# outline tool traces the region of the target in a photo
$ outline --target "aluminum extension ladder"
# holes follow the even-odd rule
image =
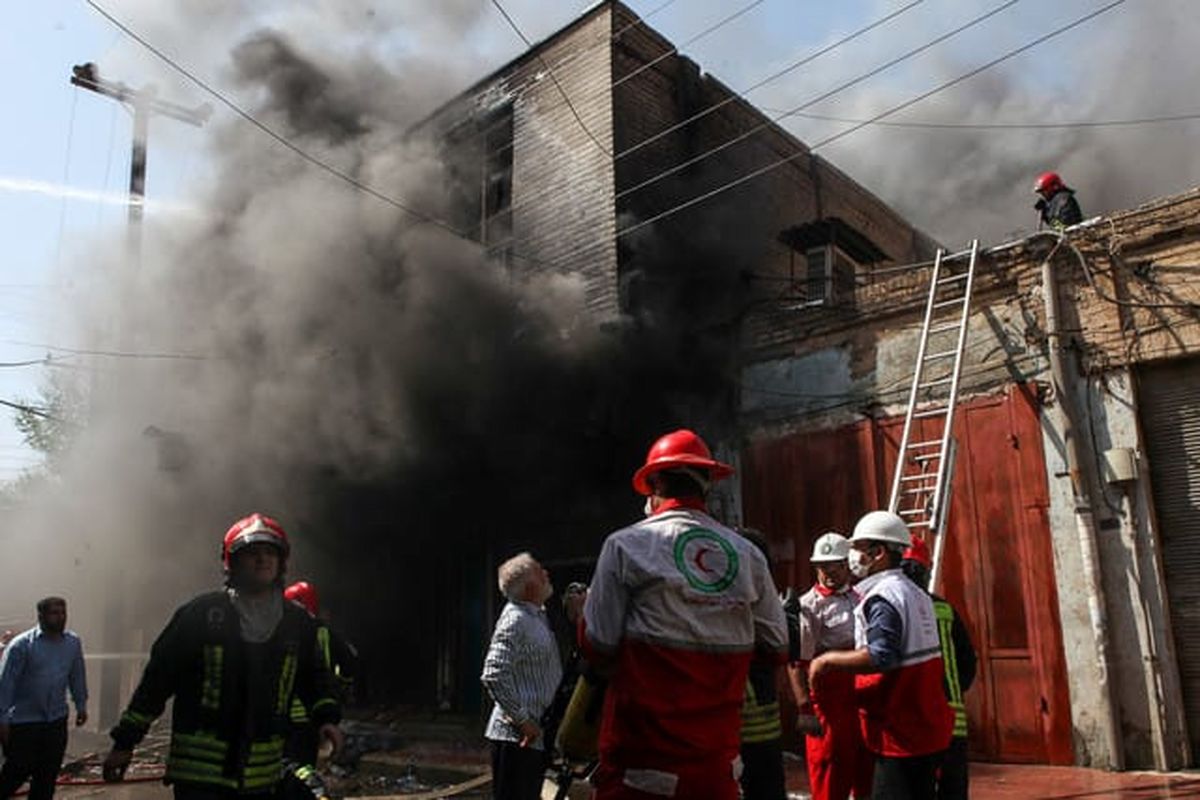
[[[931,592],[937,586],[944,549],[944,533],[949,512],[956,446],[952,433],[962,365],[967,338],[970,307],[979,247],[978,240],[973,240],[969,249],[949,254],[939,248],[935,258],[911,388],[892,486],[889,509],[903,518],[913,534],[933,546],[929,586]],[[940,431],[922,436],[920,441],[914,441],[916,427],[937,430],[940,419]],[[916,420],[932,420],[934,424],[919,422],[914,426]]]

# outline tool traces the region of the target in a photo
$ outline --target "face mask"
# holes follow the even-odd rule
[[[851,573],[857,578],[863,578],[867,576],[870,566],[869,556],[863,551],[852,549],[848,556],[848,567]]]
[[[654,513],[654,509],[651,497],[647,497],[643,508],[644,516],[649,517]]]

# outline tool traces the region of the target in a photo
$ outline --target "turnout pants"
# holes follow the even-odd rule
[[[0,772],[0,800],[7,800],[26,780],[30,780],[29,800],[47,800],[54,796],[55,784],[65,751],[68,737],[67,718],[47,723],[24,723],[11,725],[9,743],[4,749],[5,762]]]
[[[936,772],[942,761],[944,750],[933,754],[907,757],[895,757],[878,755],[875,762],[874,781],[872,800],[927,800],[935,797]]]
[[[969,793],[969,777],[967,737],[952,737],[949,748],[945,752],[938,778],[936,800],[967,800]]]
[[[668,797],[678,800],[738,800],[741,759],[717,759],[658,769],[624,767],[602,761],[590,780],[596,789],[592,800],[663,800]]]
[[[873,756],[863,741],[855,696],[853,674],[840,672],[828,672],[820,676],[816,686],[811,688],[814,710],[822,726],[822,736],[806,736],[806,752],[809,782],[813,800],[847,800],[852,794],[858,800],[872,798]]]
[[[743,800],[786,800],[786,782],[781,741],[777,738],[767,741],[741,744],[741,752],[743,771],[740,780],[743,792]]]

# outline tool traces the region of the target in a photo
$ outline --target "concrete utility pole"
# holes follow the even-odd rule
[[[121,83],[100,79],[96,65],[90,62],[72,67],[71,84],[117,100],[133,112],[133,131],[126,240],[127,264],[118,277],[120,298],[123,306],[129,301],[135,274],[140,271],[142,247],[142,225],[146,183],[148,127],[151,114],[164,116],[196,126],[202,126],[212,114],[212,107],[206,104],[193,109],[158,99],[153,86],[138,91]],[[97,721],[101,730],[114,723],[121,709],[122,668],[130,662],[122,656],[129,634],[121,588],[116,588],[105,607],[104,648],[112,657],[105,658],[101,663]],[[125,347],[123,327],[118,325],[117,348]],[[101,393],[93,383],[93,415],[97,396]]]

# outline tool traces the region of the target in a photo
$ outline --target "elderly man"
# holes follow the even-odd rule
[[[904,519],[888,511],[873,511],[860,518],[851,537],[848,567],[859,580],[855,588],[861,599],[855,609],[855,650],[826,652],[813,660],[809,670],[809,684],[818,686],[829,669],[853,673],[862,731],[868,748],[876,755],[872,797],[878,800],[927,800],[935,796],[936,770],[949,743],[955,718],[942,688],[943,670],[937,623],[931,598],[901,572],[902,554],[913,542]]]
[[[76,709],[75,724],[79,727],[86,722],[87,687],[81,640],[65,628],[67,617],[66,601],[59,597],[47,597],[37,603],[38,625],[13,638],[0,661],[0,739],[6,759],[0,774],[0,798],[9,798],[27,778],[31,780],[29,797],[38,800],[52,797],[68,738],[68,709],[66,698],[68,688]]]
[[[546,750],[554,744],[545,740],[541,727],[542,716],[551,705],[562,677],[562,670],[557,643],[543,607],[554,591],[548,573],[529,553],[521,553],[501,564],[498,571],[499,588],[507,602],[497,622],[481,675],[481,682],[495,703],[484,735],[492,743],[493,793],[495,800],[535,800],[540,797],[546,766]]]
[[[672,797],[689,800],[736,800],[739,790],[741,713],[751,661],[756,654],[781,665],[785,660],[788,633],[785,616],[764,556],[753,544],[706,513],[706,497],[714,481],[732,475],[733,468],[714,459],[704,441],[690,430],[677,430],[657,440],[633,480],[634,489],[647,498],[647,519],[612,533],[604,542],[586,601],[580,635],[586,659],[611,672],[601,723],[599,768],[593,777],[597,800]]]

